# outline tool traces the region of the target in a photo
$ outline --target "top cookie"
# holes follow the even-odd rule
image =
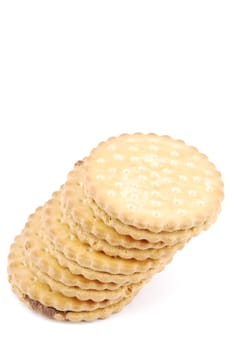
[[[85,161],[86,180],[85,184],[88,195],[110,216],[128,225],[132,225],[138,228],[147,229],[153,232],[172,231],[198,226],[217,214],[220,210],[221,202],[223,198],[223,185],[220,174],[206,156],[202,154],[195,148],[187,145],[182,141],[173,139],[168,136],[160,136],[153,134],[143,134],[138,133],[131,135],[124,134],[117,137],[113,137],[99,144]]]

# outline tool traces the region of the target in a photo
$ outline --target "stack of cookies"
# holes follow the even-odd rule
[[[209,227],[215,221],[220,210],[223,197],[223,185],[220,174],[209,160],[195,148],[187,146],[184,142],[165,136],[138,133],[131,135],[124,134],[101,143],[82,161],[77,162],[67,178],[66,182],[43,207],[39,207],[29,218],[21,234],[17,236],[10,250],[8,266],[9,280],[15,293],[31,308],[57,320],[82,321],[89,321],[100,318],[104,318],[117,311],[130,302],[140,289],[155,273],[163,270],[173,257],[190,239]]]

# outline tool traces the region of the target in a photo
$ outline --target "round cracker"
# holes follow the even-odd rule
[[[45,216],[46,219],[45,224],[40,233],[48,237],[52,241],[56,248],[64,254],[67,258],[76,262],[80,265],[84,267],[90,268],[96,271],[107,272],[113,274],[126,274],[128,275],[137,272],[145,272],[154,267],[156,263],[161,263],[159,259],[156,260],[148,258],[143,261],[132,259],[123,259],[119,257],[115,257],[109,256],[99,251],[94,250],[88,245],[82,242],[72,234],[70,227],[66,224],[61,222],[61,216],[59,200],[59,192],[54,194],[52,199],[45,204],[44,210],[48,210],[49,213]]]
[[[64,311],[58,310],[52,307],[48,307],[44,305],[38,301],[31,298],[27,295],[23,293],[14,285],[12,285],[12,289],[22,302],[23,302],[31,309],[35,311],[40,313],[45,316],[53,319],[59,321],[81,322],[82,321],[93,321],[97,319],[103,319],[109,317],[111,314],[119,312],[124,306],[131,302],[134,297],[139,291],[141,286],[137,289],[138,288],[133,288],[130,292],[128,297],[122,299],[116,303],[103,308],[90,311],[75,312],[71,311]]]
[[[220,174],[206,156],[202,154],[195,148],[187,145],[182,141],[175,140],[168,136],[160,136],[153,134],[142,134],[138,133],[130,135],[125,134],[118,137],[113,137],[97,146],[86,160],[86,180],[85,185],[89,196],[110,216],[127,225],[131,225],[141,229],[146,229],[156,233],[162,231],[175,231],[181,229],[187,229],[201,225],[219,212],[223,194],[223,185]]]

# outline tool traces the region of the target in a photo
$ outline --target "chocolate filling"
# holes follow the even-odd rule
[[[55,308],[51,307],[47,307],[42,304],[38,301],[31,299],[29,296],[25,295],[24,298],[29,303],[33,310],[37,311],[50,318],[54,318],[54,315],[57,314],[62,315],[65,320],[65,318],[66,312],[57,310]]]
[[[78,160],[75,164],[75,166],[79,166],[83,164],[85,162],[82,160]]]

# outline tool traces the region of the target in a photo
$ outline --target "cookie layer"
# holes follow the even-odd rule
[[[62,253],[56,249],[52,242],[45,238],[45,236],[41,237],[40,221],[43,208],[38,208],[35,214],[31,216],[23,232],[25,237],[26,258],[43,271],[53,277],[55,274],[56,280],[65,279],[67,280],[71,275],[73,276],[72,281],[76,281],[76,277],[82,276],[88,280],[88,286],[91,281],[96,281],[100,283],[104,283],[105,289],[110,289],[109,284],[116,289],[116,283],[118,287],[121,285],[133,283],[137,283],[150,277],[153,273],[161,271],[171,259],[161,259],[160,264],[154,265],[153,268],[146,272],[140,273],[134,273],[129,275],[117,274],[112,274],[105,272],[96,271],[92,269],[86,268],[74,261],[69,259]],[[32,225],[30,220],[32,220],[34,224]],[[82,283],[86,283],[84,279]]]
[[[77,228],[77,224],[81,226],[83,230],[90,233],[114,246],[121,246],[130,249],[132,248],[137,249],[146,249],[150,248],[157,249],[162,247],[167,244],[173,244],[172,238],[168,239],[166,243],[155,239],[155,243],[149,242],[145,239],[137,240],[126,234],[126,232],[121,235],[112,227],[105,224],[93,211],[91,206],[84,190],[84,162],[79,160],[75,165],[72,171],[68,174],[67,181],[61,188],[61,208],[63,212],[63,220],[68,223],[70,227],[76,230]]]
[[[45,229],[46,230],[45,234],[54,244],[57,250],[61,251],[67,258],[76,262],[80,265],[84,267],[90,268],[96,271],[107,272],[113,274],[131,274],[137,272],[145,272],[154,267],[157,261],[149,258],[143,261],[139,261],[134,259],[124,259],[117,257],[114,258],[92,248],[88,245],[83,243],[76,237],[71,235],[71,231],[69,226],[61,222],[59,199],[59,193],[57,192],[51,200],[47,202],[45,208],[49,210],[49,214],[45,216],[48,218],[42,231],[43,234]]]
[[[104,307],[113,303],[113,300],[105,300],[100,302],[96,302],[90,299],[86,300],[81,300],[76,297],[68,297],[64,295],[59,292],[52,290],[50,286],[42,281],[30,270],[25,261],[24,256],[23,239],[23,235],[17,237],[11,248],[9,257],[8,272],[9,279],[12,285],[16,286],[23,294],[28,295],[32,299],[38,301],[45,306],[52,307],[58,310],[63,311],[67,310],[76,311],[89,311]],[[116,300],[120,300],[120,296],[119,298]]]
[[[64,321],[78,322],[85,321],[93,321],[97,319],[103,319],[110,316],[112,314],[118,312],[126,305],[131,302],[131,301],[138,292],[140,288],[135,288],[130,291],[129,296],[123,299],[116,303],[103,308],[90,311],[77,312],[71,311],[61,311],[56,309],[52,307],[47,307],[42,304],[38,301],[32,299],[27,295],[21,292],[17,287],[13,285],[12,288],[21,301],[22,301],[31,309],[42,314],[47,317],[52,318],[55,320]]]
[[[172,139],[168,136],[160,136],[153,134],[138,134],[131,135],[124,134],[118,137],[113,137],[97,146],[86,160],[86,177],[85,186],[88,194],[109,216],[119,220],[126,225],[132,225],[141,229],[147,229],[153,232],[182,230],[201,225],[220,211],[220,206],[223,196],[223,186],[220,174],[209,160],[194,147],[187,146],[184,142]]]

